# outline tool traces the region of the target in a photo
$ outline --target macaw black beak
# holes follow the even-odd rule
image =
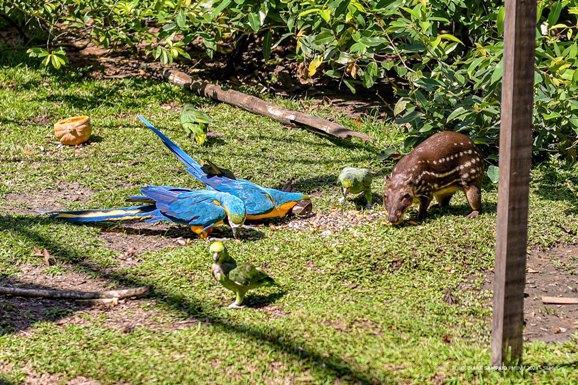
[[[220,257],[220,254],[217,252],[215,252],[213,257],[215,262],[218,262]]]

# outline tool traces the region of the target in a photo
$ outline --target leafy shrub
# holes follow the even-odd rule
[[[290,38],[296,46],[295,56],[302,64],[301,77],[334,77],[352,92],[361,87],[369,88],[378,83],[390,83],[398,98],[393,110],[396,121],[407,127],[407,149],[435,131],[447,129],[466,132],[478,143],[490,150],[497,146],[502,68],[504,9],[500,0],[441,0],[434,2],[423,0],[199,0],[124,0],[55,0],[48,3],[37,0],[13,0],[0,6],[0,14],[23,25],[45,30],[48,34],[48,47],[31,50],[31,54],[44,57],[43,63],[57,67],[63,64],[62,53],[51,46],[64,33],[88,36],[105,47],[118,46],[140,50],[166,64],[178,58],[189,59],[188,48],[192,43],[201,43],[210,58],[216,52],[234,54],[236,43],[248,36],[260,38],[264,60],[270,60],[273,47]],[[536,58],[534,136],[534,153],[543,155],[559,151],[572,159],[576,156],[575,146],[578,141],[578,60],[578,7],[574,0],[542,1],[538,2],[538,22]]]

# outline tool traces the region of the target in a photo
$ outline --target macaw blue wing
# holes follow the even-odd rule
[[[136,116],[150,129],[161,139],[166,146],[170,150],[177,156],[177,158],[187,166],[187,171],[200,180],[201,177],[206,176],[206,173],[202,170],[202,166],[193,159],[185,152],[181,149],[173,142],[167,137],[163,134],[146,119],[140,114]]]
[[[228,217],[231,227],[241,225],[245,219],[245,208],[241,200],[228,194],[216,191],[196,190],[166,186],[153,186],[149,185],[140,189],[144,196],[133,196],[128,198],[133,201],[151,203],[147,205],[97,210],[47,212],[54,218],[60,218],[70,222],[84,223],[89,222],[136,220],[145,220],[149,222],[155,222],[163,220],[190,226],[192,231],[198,234],[201,238],[206,239],[210,233],[213,226],[221,224]]]
[[[195,161],[186,153],[142,116],[137,115],[142,122],[157,135],[168,148],[172,152],[176,155],[178,159],[186,165],[186,171],[188,172],[208,187],[221,192],[225,192],[240,198],[243,202],[246,209],[247,219],[259,219],[285,216],[299,200],[310,199],[306,195],[298,193],[287,193],[279,190],[266,188],[246,180],[230,178],[220,173],[207,174],[203,169],[201,165]]]
[[[245,180],[239,179],[232,179],[222,175],[209,175],[203,171],[202,166],[194,160],[167,137],[163,134],[146,119],[140,115],[137,115],[140,120],[159,137],[169,150],[175,154],[179,160],[186,165],[186,171],[188,172],[208,187],[218,191],[229,193],[240,198],[245,205],[248,215],[260,215],[273,211],[275,206],[271,198],[268,194],[261,186]]]

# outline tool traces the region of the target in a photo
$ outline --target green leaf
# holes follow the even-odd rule
[[[248,21],[251,28],[254,32],[258,32],[261,25],[259,15],[256,13],[252,13],[248,15]]]
[[[499,9],[496,22],[498,33],[501,35],[503,35],[504,31],[504,25],[505,11],[505,7],[503,6]]]
[[[332,13],[331,9],[324,9],[319,12],[320,15],[326,23],[330,23],[331,19],[331,15]]]
[[[313,8],[304,11],[299,14],[298,17],[303,18],[301,17],[306,16],[313,13],[318,13],[322,10],[318,8]]]
[[[354,86],[352,81],[348,79],[343,79],[344,84],[348,87],[351,93],[354,94],[356,93],[356,90]]]
[[[449,122],[456,119],[461,120],[463,120],[463,117],[469,113],[471,111],[464,109],[466,108],[459,106],[461,107],[456,108],[449,116],[448,115],[447,122]]]
[[[393,112],[395,117],[401,113],[405,110],[407,105],[409,102],[409,100],[405,99],[399,99],[396,103],[394,107],[394,111]]]
[[[462,41],[456,37],[450,34],[440,34],[442,35],[438,35],[438,38],[445,40],[450,40],[459,43],[463,45]]]
[[[50,57],[52,66],[56,69],[60,69],[60,68],[63,63],[59,57],[53,54],[51,54]]]
[[[231,4],[232,0],[224,0],[220,2],[220,3],[217,7],[216,6],[211,14],[211,18],[213,19],[217,16],[226,8]]]
[[[363,81],[364,79],[364,87],[367,88],[371,88],[374,84],[377,79],[378,75],[378,67],[376,62],[371,62],[366,66],[365,70],[364,75]]]
[[[488,176],[492,183],[497,184],[499,181],[499,167],[492,165],[490,165],[487,170],[486,173],[487,177]]]
[[[490,84],[494,84],[502,79],[503,71],[503,59],[498,62],[492,74]]]
[[[335,79],[341,78],[341,73],[335,70],[327,70],[326,72],[325,70],[325,75],[332,78],[337,78]]]
[[[28,53],[30,57],[44,57],[50,54],[49,53],[46,49],[45,49],[37,47],[36,48],[32,48],[27,50],[27,54]]]
[[[550,10],[547,21],[549,26],[555,25],[557,22],[560,16],[562,9],[562,5],[561,1],[557,1],[550,9]]]
[[[187,17],[185,12],[182,11],[178,13],[175,19],[175,21],[177,25],[180,29],[184,29],[186,27],[187,21]]]
[[[366,52],[367,50],[367,46],[364,44],[360,42],[353,44],[350,48],[350,53],[353,53],[358,52],[362,54]]]
[[[335,18],[338,18],[346,13],[347,10],[350,3],[350,0],[336,0],[329,4],[329,7],[335,9],[335,13],[334,11]]]
[[[265,35],[263,41],[263,56],[265,60],[269,60],[271,56],[272,36],[271,30],[268,30]]]

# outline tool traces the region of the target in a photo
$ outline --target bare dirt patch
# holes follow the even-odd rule
[[[74,301],[42,298],[27,298],[15,297],[0,297],[0,334],[14,333],[26,336],[30,333],[28,329],[37,322],[48,321],[60,326],[67,325],[91,325],[97,322],[106,327],[128,333],[137,328],[174,330],[199,324],[196,319],[186,319],[155,308],[156,300],[148,298],[120,300],[118,305],[112,307],[103,305],[91,306],[80,304]],[[19,266],[21,271],[13,277],[0,280],[0,285],[17,287],[87,291],[99,291],[119,288],[116,281],[92,276],[83,272],[76,271],[70,266],[62,266],[62,271],[57,274],[51,273],[49,266],[34,266],[25,264]]]
[[[185,245],[197,238],[187,227],[166,223],[151,224],[144,222],[127,222],[112,224],[94,224],[102,228],[100,239],[104,242],[104,247],[119,253],[119,268],[125,268],[133,266],[139,262],[138,256],[144,253],[156,251],[169,247],[176,247]],[[55,189],[36,190],[31,194],[13,193],[7,195],[3,204],[0,208],[0,214],[35,216],[40,216],[39,211],[65,210],[65,201],[84,202],[95,192],[76,183],[59,183]],[[220,234],[220,230],[216,230],[215,234]]]
[[[86,201],[94,192],[89,189],[84,187],[77,183],[66,183],[62,182],[57,184],[57,189],[39,189],[30,194],[14,193],[7,194],[5,201],[0,209],[0,213],[27,215],[39,215],[37,211],[44,211],[65,209],[63,202],[67,201],[80,202]]]
[[[524,318],[525,322],[524,337],[528,341],[562,342],[571,338],[578,330],[578,305],[559,305],[545,304],[541,301],[543,296],[558,297],[571,297],[578,298],[578,244],[568,246],[561,246],[545,251],[534,251],[527,257],[527,267],[524,308]],[[493,272],[489,272],[485,277],[484,289],[493,291],[494,279]]]

